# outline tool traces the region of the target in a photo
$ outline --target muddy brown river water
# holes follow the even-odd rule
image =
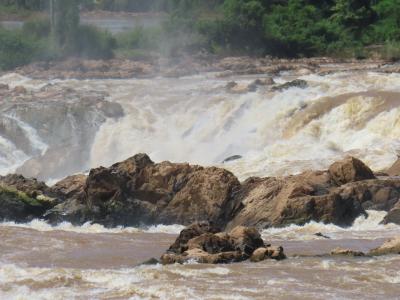
[[[107,229],[97,225],[77,227],[68,224],[52,227],[38,220],[24,225],[4,223],[0,226],[0,299],[7,299],[400,299],[400,256],[364,257],[357,258],[345,257],[334,257],[327,255],[335,247],[347,247],[356,250],[366,251],[380,245],[387,237],[400,235],[400,226],[376,224],[385,213],[371,212],[369,218],[360,217],[351,228],[343,229],[335,226],[312,223],[302,226],[292,226],[285,228],[264,230],[262,235],[266,241],[283,246],[289,258],[283,261],[266,261],[259,263],[246,262],[227,265],[211,265],[192,263],[181,265],[139,265],[150,257],[159,257],[176,237],[182,226],[158,226],[146,229],[126,228]],[[332,239],[326,239],[313,235],[318,230]]]

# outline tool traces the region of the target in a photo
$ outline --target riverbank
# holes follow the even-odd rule
[[[352,59],[348,60],[325,57],[318,58],[290,59],[241,57],[232,57],[220,58],[216,56],[204,55],[191,56],[182,54],[182,56],[167,58],[156,56],[143,59],[126,59],[92,60],[73,58],[61,61],[39,62],[16,68],[13,72],[36,79],[104,79],[153,78],[159,76],[176,78],[195,75],[200,73],[209,72],[219,73],[217,77],[226,78],[237,76],[255,75],[270,76],[277,76],[284,72],[292,72],[294,76],[308,75],[313,73],[321,76],[335,73],[348,72],[400,73],[400,65],[396,63],[379,59],[360,60]]]

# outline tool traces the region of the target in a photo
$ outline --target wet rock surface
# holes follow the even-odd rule
[[[197,224],[193,224],[183,230],[173,245],[169,248],[167,252],[161,256],[160,261],[163,264],[183,263],[190,261],[195,261],[201,263],[213,264],[239,262],[249,259],[253,262],[258,262],[267,259],[273,259],[280,260],[286,258],[282,247],[272,247],[269,245],[265,247],[264,243],[259,233],[255,228],[239,226],[228,232],[221,232],[215,233],[215,228],[205,222]],[[194,231],[197,234],[193,235]]]
[[[87,219],[110,226],[121,225],[156,224],[189,224],[197,220],[208,220],[217,224],[224,224],[229,219],[234,207],[231,196],[240,186],[239,181],[228,171],[214,167],[208,168],[186,164],[175,164],[168,162],[157,164],[153,163],[147,155],[141,154],[107,168],[101,167],[90,171],[83,188],[84,192],[79,199],[89,213]],[[62,212],[63,217],[68,215]]]
[[[351,249],[341,248],[336,248],[332,250],[331,253],[332,256],[343,256],[358,257],[365,256],[365,254],[364,253],[360,251],[356,251]]]
[[[47,187],[44,183],[33,179],[27,179],[20,175],[11,175],[0,178],[0,183],[24,193],[33,198],[40,196],[53,199],[52,204],[42,216],[53,223],[67,221],[77,225],[92,221],[109,227],[118,226],[134,226],[146,224],[181,224],[186,225],[200,221],[208,221],[207,225],[198,224],[183,231],[172,250],[183,249],[189,240],[206,233],[214,234],[224,229],[231,230],[230,238],[235,240],[236,232],[239,237],[250,236],[255,240],[258,233],[250,230],[246,233],[241,232],[243,226],[262,228],[285,226],[291,224],[302,225],[311,221],[335,224],[341,226],[350,226],[359,215],[367,215],[365,210],[370,209],[390,211],[384,222],[398,222],[398,200],[400,193],[400,180],[392,178],[363,180],[359,177],[354,181],[338,186],[339,181],[332,179],[332,171],[307,171],[297,175],[284,177],[250,178],[242,183],[230,172],[220,168],[167,162],[155,163],[145,154],[138,154],[124,161],[115,164],[108,168],[102,167],[92,169],[88,175],[74,175],[66,178],[51,187]],[[215,238],[223,244],[222,236],[203,236],[201,241],[196,239],[195,243],[214,243]],[[248,251],[237,245],[234,247],[249,256],[256,249],[264,245],[251,245]],[[247,241],[241,241],[237,244],[250,245]]]
[[[391,239],[390,239],[383,243],[380,247],[373,249],[369,252],[369,255],[380,256],[378,255],[396,254],[400,254],[400,237],[395,237]]]
[[[49,84],[40,88],[15,92],[20,88],[8,89],[0,96],[0,135],[15,146],[27,156],[32,158],[27,161],[15,171],[27,177],[34,177],[42,180],[50,178],[61,178],[81,170],[89,161],[90,147],[99,128],[107,119],[116,119],[123,116],[123,108],[118,104],[107,101],[105,93],[94,91],[79,91],[54,84]]]
[[[41,218],[46,211],[57,204],[57,199],[52,197],[54,196],[51,190],[42,182],[38,181],[35,179],[27,179],[20,175],[16,175],[0,176],[0,220],[4,221],[27,222],[35,218]]]

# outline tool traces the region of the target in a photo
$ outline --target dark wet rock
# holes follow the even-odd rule
[[[304,89],[308,87],[308,83],[304,80],[298,79],[291,81],[283,84],[272,87],[272,89],[270,90],[277,91],[282,91],[294,87]]]
[[[202,221],[204,222],[197,222],[187,227],[181,231],[178,237],[175,241],[170,247],[167,252],[178,253],[182,253],[188,249],[188,241],[201,235],[207,233],[216,233],[220,231],[220,229],[212,225],[208,222]]]
[[[241,226],[235,228],[230,232],[221,232],[215,233],[213,228],[206,223],[194,224],[183,230],[173,245],[169,248],[167,252],[161,256],[160,260],[162,264],[184,263],[190,261],[195,261],[201,263],[207,263],[211,264],[239,262],[247,259],[252,256],[256,249],[265,249],[265,252],[258,254],[254,261],[260,261],[267,258],[282,259],[286,257],[283,252],[283,247],[278,247],[274,248],[269,245],[265,248],[264,243],[258,231],[254,228],[249,228]],[[201,234],[193,237],[192,236],[201,232]],[[210,232],[203,232],[208,229]]]
[[[157,259],[155,258],[151,258],[139,264],[140,265],[155,265],[161,262]]]
[[[240,155],[234,155],[229,157],[228,157],[222,161],[222,163],[226,163],[232,161],[241,159],[243,157]]]
[[[251,263],[252,262],[259,262],[264,260],[269,259],[281,260],[286,258],[286,254],[285,256],[282,246],[276,247],[268,246],[266,247],[261,247],[255,250],[252,254],[250,258]]]
[[[376,178],[371,169],[367,166],[360,160],[356,158],[352,157],[348,157],[340,161],[333,163],[329,168],[329,172],[333,182],[339,186],[348,183],[363,180],[372,179]]]
[[[85,184],[81,203],[92,213],[88,217],[94,221],[108,226],[150,224],[158,223],[165,224],[189,224],[195,221],[207,220],[217,225],[224,225],[233,213],[234,207],[231,195],[240,187],[240,183],[233,174],[223,169],[213,167],[207,168],[185,164],[177,164],[166,162],[154,164],[146,154],[139,154],[122,162],[115,164],[109,168],[102,167],[91,170]]]
[[[388,211],[393,208],[400,196],[400,180],[390,179],[385,180],[379,179],[373,179],[371,180],[365,180],[353,182],[343,185],[337,189],[337,192],[341,198],[350,201],[354,200],[359,202],[365,210],[383,210]]]
[[[313,220],[318,222],[331,223],[343,226],[351,225],[355,218],[365,213],[359,202],[354,199],[344,199],[338,194],[336,190],[331,190],[331,179],[328,172],[318,171],[314,172],[309,171],[295,176],[290,176],[283,178],[250,178],[243,183],[240,192],[236,194],[235,201],[240,204],[234,218],[227,224],[228,228],[232,228],[238,225],[251,226],[255,226],[258,228],[264,228],[272,226],[285,226],[291,224],[297,224],[301,225]]]
[[[200,249],[196,248],[197,249],[186,250],[182,255],[168,254],[168,253],[161,256],[160,261],[163,265],[178,263],[183,263],[191,261],[195,261],[199,263],[216,264],[222,264],[226,263],[239,262],[244,260],[242,254],[238,251],[223,252],[214,254],[210,254]]]
[[[67,199],[78,198],[82,196],[84,192],[84,186],[86,182],[87,176],[82,174],[76,174],[78,175],[73,175],[69,176],[58,182],[50,188],[51,190],[58,198],[66,200]]]
[[[25,193],[9,187],[0,186],[0,220],[5,221],[26,222],[30,221],[35,218],[40,218],[44,212],[52,206],[52,202],[47,199],[42,197],[34,198],[29,196]]]
[[[365,256],[365,252],[364,254],[363,252],[350,249],[338,248],[336,248],[332,250],[331,253],[332,256],[345,256],[356,257]]]
[[[330,239],[330,237],[325,235],[320,232],[316,233],[313,235],[327,239]]]
[[[371,250],[368,254],[374,256],[384,255],[393,254],[400,254],[400,237],[394,237],[384,242],[381,246]]]
[[[244,255],[249,256],[254,252],[257,248],[264,247],[264,243],[262,239],[260,234],[256,228],[252,227],[237,226],[230,231],[229,234],[230,239],[232,239],[234,246],[236,250],[240,250]]]
[[[10,174],[6,176],[0,176],[0,185],[25,193],[28,197],[35,198],[40,195],[48,196],[49,197],[53,196],[53,194],[47,185],[43,182],[33,178],[26,178],[19,174]]]
[[[400,176],[400,157],[386,172],[389,176]]]
[[[400,225],[400,199],[388,213],[385,217],[383,221],[384,224],[387,224],[392,223]]]
[[[9,90],[9,86],[6,84],[4,84],[0,83],[0,90]]]

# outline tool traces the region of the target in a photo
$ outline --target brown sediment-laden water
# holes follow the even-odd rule
[[[231,171],[242,180],[252,176],[278,176],[297,173],[309,169],[324,169],[336,160],[350,154],[361,159],[375,171],[385,170],[396,160],[400,149],[400,75],[373,71],[349,71],[333,65],[325,68],[336,72],[290,71],[273,75],[274,84],[258,84],[256,89],[248,87],[257,79],[266,79],[264,75],[231,75],[226,77],[210,71],[179,78],[166,77],[119,79],[33,79],[12,72],[0,76],[0,83],[8,85],[10,91],[19,86],[26,88],[20,92],[0,92],[0,173],[16,172],[46,180],[49,184],[67,175],[101,165],[107,166],[138,153],[148,153],[154,161],[167,160],[222,167]],[[262,230],[263,240],[283,245],[289,259],[280,262],[269,260],[255,264],[248,262],[217,266],[192,263],[180,265],[138,265],[151,257],[159,257],[172,242],[183,227],[179,225],[108,229],[96,224],[76,226],[66,223],[53,227],[42,221],[35,220],[27,224],[3,222],[0,229],[0,298],[9,299],[354,299],[398,299],[400,294],[400,256],[364,257],[337,257],[327,255],[333,248],[342,247],[367,252],[388,238],[400,235],[400,226],[392,224],[381,225],[385,212],[369,211],[369,218],[359,217],[350,228],[312,223]],[[276,89],[270,88],[294,80],[303,80],[307,83]],[[229,88],[231,80],[237,83],[234,89]],[[228,157],[236,158],[222,163]],[[315,235],[321,233],[330,239]]]
[[[289,258],[282,261],[269,260],[258,263],[245,262],[226,265],[212,265],[192,263],[180,265],[138,265],[151,257],[159,257],[173,241],[182,226],[154,226],[146,229],[128,228],[106,229],[99,225],[88,225],[77,227],[64,223],[52,228],[40,220],[23,225],[4,223],[0,226],[0,235],[2,242],[0,246],[0,295],[5,299],[225,299],[378,299],[397,299],[400,291],[400,256],[364,257],[339,257],[326,255],[335,247],[345,247],[361,251],[367,251],[380,245],[386,238],[400,233],[400,225],[378,225],[385,213],[370,212],[369,218],[359,217],[351,228],[344,229],[336,226],[311,223],[306,225],[264,230],[261,235],[265,241],[282,244]],[[321,232],[331,239],[316,236],[315,232]]]

